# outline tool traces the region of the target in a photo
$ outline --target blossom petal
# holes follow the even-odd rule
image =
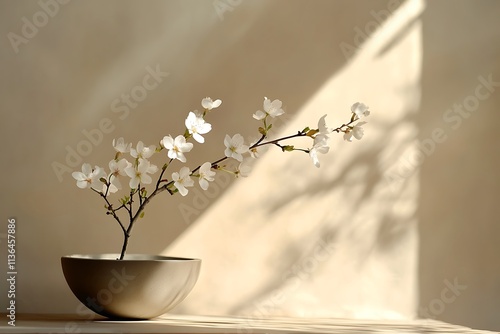
[[[351,130],[346,130],[346,131],[343,136],[343,138],[345,141],[352,142],[352,139],[353,135]]]
[[[207,190],[209,186],[209,182],[204,178],[200,178],[199,180],[199,184],[200,186],[203,190]]]
[[[175,181],[174,186],[177,188],[179,192],[182,196],[186,196],[188,193],[188,189],[182,185],[177,182],[176,183]]]
[[[271,109],[272,105],[272,101],[266,97],[264,99],[263,105],[263,109],[267,112]]]
[[[223,102],[219,99],[215,99],[217,100],[213,101],[212,108],[216,108],[220,106],[222,103]]]
[[[196,132],[200,134],[205,134],[211,131],[212,127],[210,123],[205,123],[207,122],[200,124],[197,127]]]
[[[260,110],[256,111],[253,115],[253,118],[257,120],[263,120],[265,118],[266,114]]]
[[[243,160],[243,158],[242,154],[241,154],[237,152],[233,152],[232,157],[233,158],[240,162],[244,161]]]
[[[202,107],[207,110],[212,110],[210,109],[216,108],[220,106],[222,102],[220,99],[218,99],[214,101],[211,98],[207,97],[203,99],[201,103]]]
[[[359,117],[365,117],[369,115],[370,113],[369,109],[368,111],[368,105],[367,107],[364,103],[356,102],[351,107],[351,111]]]
[[[172,149],[174,145],[174,138],[173,140],[172,136],[168,135],[169,136],[165,136],[160,142],[163,147],[167,149]]]
[[[326,122],[326,118],[327,114],[325,114],[319,119],[318,123],[318,127],[319,133],[326,136],[330,134],[331,130],[327,127]]]
[[[193,139],[197,141],[197,142],[201,144],[205,142],[205,141],[204,137],[197,133],[193,133]]]
[[[135,176],[133,177],[132,177],[129,183],[130,188],[132,189],[136,189],[138,186],[140,182],[140,181],[139,177]]]
[[[309,154],[312,160],[314,165],[318,168],[320,167],[320,163],[318,158],[316,148],[315,150],[314,148],[309,151]]]
[[[86,163],[85,162],[82,166],[82,170],[83,174],[88,175],[90,175],[92,172],[92,168],[90,164]]]
[[[151,184],[152,180],[152,179],[148,174],[144,173],[145,174],[142,174],[140,179],[141,183],[146,184]]]

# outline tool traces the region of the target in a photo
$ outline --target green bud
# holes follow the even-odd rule
[[[107,182],[106,178],[103,177],[99,179],[102,183],[107,184]]]
[[[290,152],[294,150],[294,146],[292,145],[285,145],[282,147],[282,151],[285,152],[285,151]]]
[[[120,200],[123,205],[127,204],[130,198],[131,197],[125,196],[123,196],[125,197],[120,199]]]
[[[145,210],[144,212],[143,210],[139,216],[139,218],[143,218],[145,214]]]
[[[259,129],[258,129],[260,134],[265,135],[263,136],[267,135],[267,133],[266,129],[262,128],[264,127],[259,127]]]

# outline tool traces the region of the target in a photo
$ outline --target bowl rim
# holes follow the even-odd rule
[[[144,261],[159,262],[201,262],[201,259],[196,258],[182,257],[171,256],[152,254],[126,254],[123,260],[118,260],[121,254],[117,253],[93,253],[89,254],[73,254],[69,255],[61,256],[61,260],[70,260],[93,261],[109,261],[132,262]]]

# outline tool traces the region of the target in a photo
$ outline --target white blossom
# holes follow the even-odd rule
[[[102,178],[106,178],[107,176],[103,169],[97,166],[93,170],[90,164],[84,163],[82,166],[82,172],[73,172],[72,174],[73,178],[77,181],[77,186],[82,189],[88,188],[90,187],[96,189],[101,188],[102,182],[99,180]]]
[[[199,172],[199,183],[200,187],[204,190],[207,190],[209,186],[209,180],[210,182],[214,181],[215,172],[211,170],[211,165],[213,165],[209,162],[206,162],[200,167]]]
[[[366,122],[360,122],[355,125],[355,126],[347,128],[345,131],[344,136],[343,135],[344,140],[351,142],[353,137],[359,140],[363,137],[364,133],[364,128],[363,130],[362,125],[366,124]]]
[[[235,172],[236,177],[248,177],[252,169],[252,166],[248,158],[246,159],[244,159],[238,166]]]
[[[118,161],[114,159],[110,161],[108,165],[109,165],[110,172],[112,175],[119,176],[124,176],[126,175],[125,170],[125,168],[132,164],[125,159],[122,159]]]
[[[320,163],[318,157],[318,153],[324,154],[328,153],[329,149],[329,147],[327,141],[328,137],[320,134],[315,136],[313,146],[309,151],[309,154],[312,160],[314,165],[319,168],[320,167]]]
[[[358,118],[369,116],[370,112],[368,109],[369,107],[364,104],[365,103],[355,102],[351,107],[351,111],[358,116]]]
[[[189,132],[198,143],[204,143],[204,137],[200,136],[207,133],[212,129],[211,124],[205,122],[204,118],[199,113],[195,112],[189,112],[188,116],[185,121],[185,125]]]
[[[135,149],[133,148],[130,149],[130,153],[132,157],[139,159],[147,159],[149,158],[155,153],[156,147],[153,145],[146,147],[144,145],[142,141],[139,141]]]
[[[125,176],[127,175],[125,171],[126,168],[132,164],[125,159],[122,159],[118,161],[113,159],[109,162],[109,166],[110,172],[109,181],[111,185],[109,189],[109,192],[113,193],[122,188],[121,183],[118,176]],[[107,187],[105,184],[103,187],[103,192],[105,193]]]
[[[172,180],[174,181],[174,185],[179,192],[182,196],[186,196],[188,194],[188,190],[187,187],[191,187],[194,185],[194,181],[191,179],[190,175],[190,171],[188,167],[185,166],[181,168],[179,172],[176,172],[172,173]]]
[[[114,138],[112,144],[115,150],[120,153],[127,153],[129,152],[131,147],[131,143],[125,143],[124,139],[125,138],[121,137],[116,140]]]
[[[168,149],[168,157],[172,159],[177,159],[182,162],[186,163],[186,158],[184,153],[190,152],[193,147],[193,143],[188,143],[183,135],[179,135],[174,139],[169,135],[163,138],[160,143],[164,148]]]
[[[252,158],[257,159],[260,155],[261,152],[259,152],[258,147],[254,147],[254,148],[249,149],[250,155]]]
[[[320,135],[323,135],[327,137],[327,139],[331,132],[331,131],[332,130],[327,127],[325,117],[326,119],[327,114],[326,114],[320,118],[318,122],[318,130]]]
[[[151,164],[148,160],[139,158],[139,162],[135,167],[132,163],[127,167],[125,169],[126,174],[131,178],[129,185],[131,189],[137,189],[140,184],[149,184],[152,182],[152,178],[147,174],[154,174],[158,169],[156,166]]]
[[[220,99],[216,99],[214,102],[210,97],[205,97],[201,102],[202,107],[206,110],[210,111],[212,109],[216,108],[220,106],[222,102]]]
[[[263,107],[264,111],[259,110],[257,111],[253,114],[253,118],[257,120],[261,120],[267,117],[268,116],[272,116],[270,117],[274,118],[283,114],[284,114],[284,110],[282,108],[282,101],[276,99],[272,101],[266,97],[264,99]]]
[[[226,134],[224,141],[224,143],[226,147],[225,152],[225,156],[229,158],[233,158],[240,162],[244,159],[243,158],[242,154],[248,152],[249,147],[246,145],[244,145],[244,137],[239,134],[235,134],[232,138],[228,135]]]

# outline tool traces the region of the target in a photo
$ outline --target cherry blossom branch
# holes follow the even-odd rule
[[[130,237],[132,229],[136,221],[140,218],[142,213],[143,213],[146,206],[151,200],[153,198],[160,193],[166,190],[172,195],[173,193],[168,189],[174,181],[171,181],[166,184],[160,187],[155,189],[149,196],[145,197],[143,202],[142,202],[134,215],[129,210],[130,216],[130,222],[125,234],[124,241],[120,255],[120,260],[123,260],[128,244],[128,240]]]
[[[205,98],[201,103],[204,109],[202,113],[195,111],[189,113],[185,121],[186,129],[183,135],[179,135],[174,138],[169,135],[164,137],[160,142],[160,148],[154,145],[145,146],[140,140],[134,149],[121,138],[113,142],[113,146],[117,152],[114,159],[109,162],[110,174],[105,173],[103,169],[97,166],[93,169],[88,163],[82,164],[82,172],[73,172],[72,176],[76,179],[78,188],[90,188],[101,196],[106,203],[106,214],[112,216],[119,224],[124,234],[124,238],[119,260],[124,258],[128,245],[132,230],[138,219],[143,217],[145,208],[152,199],[162,192],[167,191],[172,195],[178,192],[185,197],[188,193],[187,187],[191,187],[195,184],[191,177],[199,178],[200,187],[205,191],[209,186],[209,181],[213,181],[216,174],[212,169],[229,172],[238,176],[246,173],[241,165],[233,172],[220,163],[232,158],[242,163],[246,159],[243,155],[249,153],[254,159],[257,155],[257,148],[266,145],[275,145],[283,151],[301,151],[309,154],[315,166],[319,167],[318,153],[326,154],[329,149],[327,142],[331,133],[344,133],[344,140],[352,142],[352,138],[361,139],[363,132],[362,126],[365,122],[353,124],[370,113],[367,106],[361,103],[356,103],[351,107],[352,115],[350,121],[334,129],[327,128],[325,120],[326,115],[320,118],[317,129],[311,129],[307,127],[297,133],[275,139],[266,141],[267,135],[273,125],[270,120],[283,114],[282,101],[264,98],[263,111],[259,110],[253,114],[253,118],[262,121],[263,126],[258,129],[261,136],[256,142],[247,147],[241,134],[236,134],[231,137],[227,134],[224,141],[226,147],[225,156],[211,163],[206,162],[190,171],[187,166],[182,167],[180,171],[172,173],[171,181],[164,177],[166,170],[175,159],[185,163],[186,159],[184,153],[192,151],[193,143],[186,141],[191,138],[200,143],[204,142],[203,135],[211,130],[212,126],[203,119],[211,109],[219,107],[222,101]],[[163,165],[155,184],[153,192],[148,195],[145,185],[151,184],[152,180],[151,175],[157,172],[158,168],[147,160],[154,154],[164,149],[169,150],[167,155],[170,160]],[[130,178],[129,182],[130,190],[129,195],[120,199],[121,205],[114,209],[108,198],[109,194],[117,191],[122,187],[117,177],[126,175]],[[314,141],[311,148],[296,148],[292,145],[286,145],[281,143],[296,137],[309,137]],[[125,227],[117,213],[124,208],[128,214],[129,225]],[[132,163],[120,156],[125,153],[129,153],[135,159]],[[134,204],[135,195],[139,196],[137,208]],[[103,191],[98,191],[99,187],[103,187]]]
[[[267,136],[266,134],[262,134],[261,138],[254,144],[250,147],[250,149],[253,148],[257,147]]]
[[[164,164],[162,167],[162,170],[158,178],[155,189],[158,189],[161,182],[165,182],[165,180],[162,180],[164,173],[173,160],[172,157],[169,162]]]
[[[251,146],[250,149],[266,145],[270,144],[274,144],[275,145],[282,141],[294,138],[299,137],[307,136],[307,133],[303,131],[298,131],[296,134],[287,136],[273,140],[262,143],[257,142],[257,143]],[[279,145],[278,145],[278,146],[282,147]]]
[[[336,128],[331,130],[331,132],[337,132],[335,133],[345,132],[345,129],[343,128],[347,128],[351,125],[357,121],[359,121],[359,118],[353,118],[355,119],[351,119],[351,121],[347,123],[343,124],[340,126]]]
[[[122,207],[121,206],[117,209],[113,209],[113,207],[112,205],[107,198],[107,196],[93,188],[90,189],[92,190],[100,195],[105,201],[107,205],[107,212],[108,216],[110,213],[118,223],[125,234],[127,234],[127,232],[125,228],[120,219],[116,213],[116,211],[120,209]]]
[[[307,134],[299,131],[297,134],[287,136],[266,142],[262,143],[262,142],[266,137],[266,135],[262,135],[262,136],[256,143],[249,147],[249,149],[251,149],[262,146],[271,144],[275,144],[275,145],[281,141],[287,140],[293,138],[304,136],[308,135]],[[217,168],[218,165],[222,162],[230,158],[226,156],[225,156],[211,163],[212,168]],[[192,175],[198,171],[201,167],[201,165],[199,165],[199,166],[192,170],[191,175]]]

